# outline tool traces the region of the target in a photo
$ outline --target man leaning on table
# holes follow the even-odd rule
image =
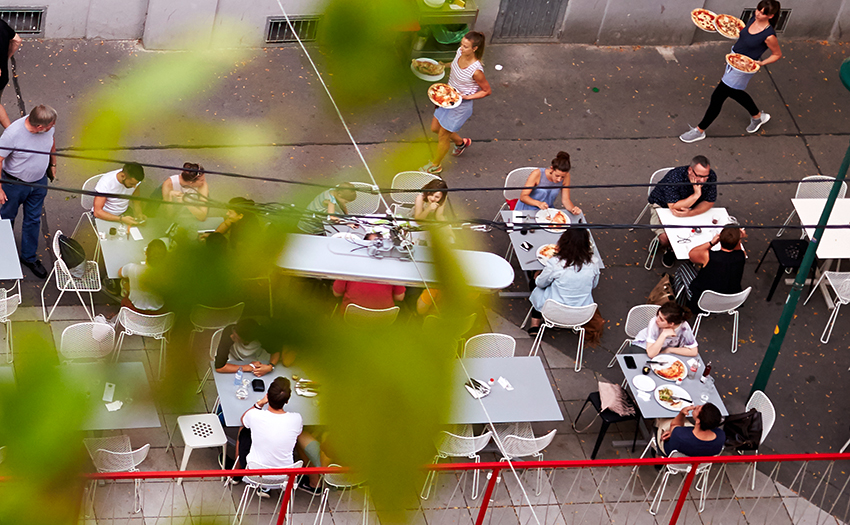
[[[225,373],[234,373],[240,368],[246,373],[251,373],[258,378],[273,371],[275,364],[280,360],[280,353],[271,354],[263,347],[264,329],[255,319],[242,319],[235,324],[224,329],[218,348],[214,365],[216,372]],[[249,364],[239,365],[228,361],[249,361]]]
[[[649,195],[648,201],[651,205],[651,224],[656,225],[662,224],[656,210],[661,207],[668,208],[675,217],[687,217],[701,214],[711,209],[716,200],[717,192],[715,184],[717,180],[716,173],[710,167],[709,161],[705,156],[699,155],[693,158],[689,166],[673,167],[658,183],[671,185],[657,185]],[[659,237],[660,245],[666,248],[662,258],[663,265],[668,268],[672,267],[676,260],[675,254],[670,246],[670,242],[663,228],[653,230]]]
[[[122,169],[116,170],[103,174],[95,186],[95,192],[104,193],[139,196],[139,186],[145,177],[143,167],[136,163],[129,163],[124,165]],[[137,200],[133,202],[134,215],[125,215],[129,207],[129,199],[118,197],[96,196],[94,200],[93,213],[96,218],[107,221],[123,223],[129,225],[136,225],[145,219],[142,209],[141,202]]]
[[[659,450],[666,456],[675,451],[691,457],[704,456],[714,456],[721,452],[725,443],[725,434],[721,427],[722,416],[718,408],[713,403],[707,403],[703,405],[692,405],[682,408],[675,418],[656,420]],[[689,412],[693,420],[693,426],[686,420]]]

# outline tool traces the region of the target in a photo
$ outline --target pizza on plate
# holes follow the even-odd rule
[[[539,249],[539,255],[542,257],[547,259],[552,257],[555,254],[557,247],[555,244],[550,244],[544,246]]]
[[[423,60],[413,59],[412,62],[414,67],[421,73],[427,75],[440,75],[444,74],[445,68],[444,64]]]
[[[754,73],[758,71],[760,67],[754,60],[744,55],[734,53],[726,54],[726,62],[732,67],[745,73]]]
[[[727,38],[734,39],[738,38],[741,30],[745,27],[745,23],[740,19],[731,15],[723,14],[716,16],[714,23],[717,30],[720,34]]]
[[[701,8],[696,8],[691,13],[692,20],[697,27],[707,32],[716,32],[714,23],[717,15],[711,11]]]
[[[557,224],[566,224],[567,222],[566,216],[565,216],[563,212],[557,211],[554,214],[550,215],[549,220],[550,218],[550,222]]]
[[[447,108],[455,107],[461,99],[461,96],[458,90],[444,83],[437,83],[429,87],[428,95],[432,102],[442,107]]]
[[[670,362],[669,366],[662,368],[656,369],[655,373],[664,379],[673,380],[681,378],[686,374],[685,365],[679,360],[677,359]]]

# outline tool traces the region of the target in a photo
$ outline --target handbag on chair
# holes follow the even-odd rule
[[[674,290],[669,276],[666,272],[648,295],[648,304],[662,305],[669,301],[675,300]]]

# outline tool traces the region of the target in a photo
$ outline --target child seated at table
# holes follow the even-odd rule
[[[648,327],[640,331],[632,344],[646,349],[647,354],[651,359],[662,353],[670,353],[692,357],[698,355],[698,346],[691,328],[687,321],[691,317],[691,312],[674,301],[669,301],[661,306],[657,314],[649,323]]]
[[[280,358],[280,352],[270,353],[263,345],[270,346],[268,332],[255,319],[242,319],[234,325],[225,328],[220,340],[214,364],[216,372],[223,373],[234,373],[240,368],[245,372],[260,377],[272,371]],[[241,365],[229,362],[232,361],[249,361],[249,364]]]

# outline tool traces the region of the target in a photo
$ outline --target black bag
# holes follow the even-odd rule
[[[754,408],[751,408],[748,412],[739,414],[729,415],[724,422],[723,429],[726,436],[725,446],[740,451],[750,451],[757,450],[760,443],[763,430],[762,414]]]
[[[69,270],[72,275],[79,278],[85,273],[85,263],[87,259],[85,251],[80,243],[76,240],[61,234],[58,240],[60,251],[59,255]]]

